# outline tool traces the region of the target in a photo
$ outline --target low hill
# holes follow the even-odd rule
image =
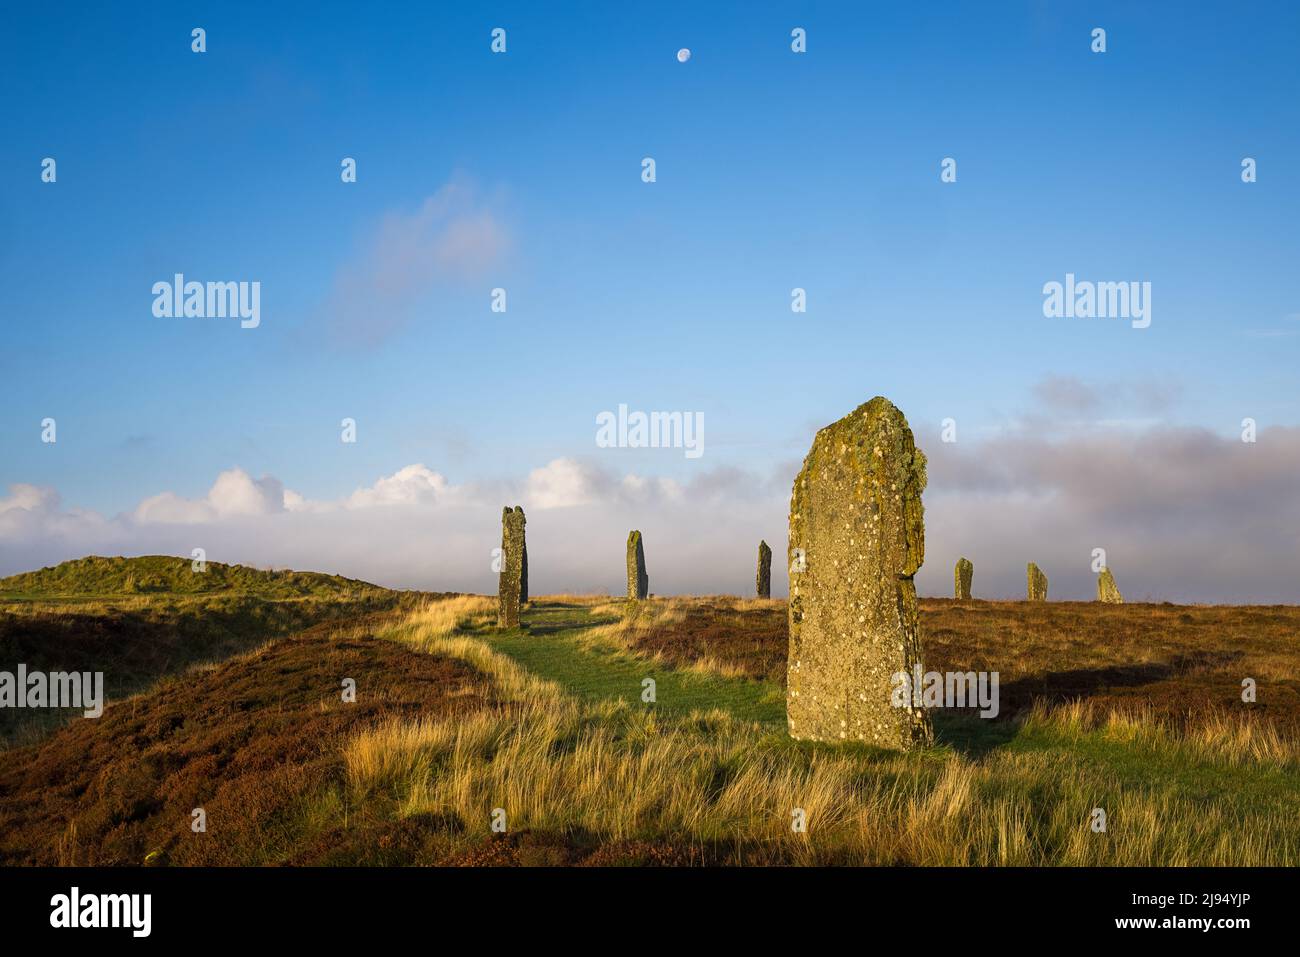
[[[339,597],[354,598],[366,593],[388,591],[373,584],[336,575],[286,570],[268,571],[246,566],[207,562],[204,572],[194,572],[191,559],[170,556],[112,557],[89,556],[53,566],[0,579],[0,596],[81,596],[92,597],[162,593],[183,594],[239,593],[272,599],[302,597],[328,598]]]

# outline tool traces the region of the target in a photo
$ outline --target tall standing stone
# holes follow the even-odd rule
[[[627,545],[627,574],[628,600],[634,600],[645,599],[648,595],[648,581],[641,532],[634,529],[629,535]]]
[[[770,595],[771,563],[772,551],[765,541],[761,539],[758,550],[758,560],[756,582],[756,593],[758,598],[769,599]]]
[[[1031,562],[1027,566],[1027,601],[1047,601],[1048,578],[1038,567],[1035,563]]]
[[[842,419],[820,430],[793,485],[789,537],[790,579],[787,713],[790,736],[803,740],[868,742],[903,750],[932,741],[930,718],[908,693],[894,706],[895,675],[906,674],[909,682],[922,662],[914,578],[924,559],[922,492],[927,482],[926,463],[901,412],[884,397],[875,397]]]
[[[519,626],[521,603],[526,600],[526,567],[525,516],[522,507],[504,507],[502,519],[502,553],[498,600],[498,628],[514,628]]]
[[[1104,603],[1120,604],[1125,601],[1117,586],[1110,568],[1104,567],[1099,574],[1097,582],[1097,600]]]
[[[954,595],[957,600],[970,600],[973,576],[973,563],[961,556],[956,564],[954,574],[954,580],[955,590]]]

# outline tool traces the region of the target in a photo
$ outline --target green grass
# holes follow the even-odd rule
[[[1069,764],[1114,789],[1176,789],[1184,799],[1211,801],[1227,800],[1240,808],[1263,811],[1277,808],[1283,802],[1300,815],[1300,767],[1252,764],[1227,764],[1178,748],[1174,742],[1155,743],[1118,737],[1099,728],[1073,734],[1057,726],[1031,722],[1015,725],[1015,734],[1003,745],[1006,753],[1042,757],[1068,757]]]
[[[556,682],[570,694],[587,703],[617,699],[670,716],[685,716],[694,711],[720,709],[739,719],[783,728],[785,724],[784,691],[773,683],[675,669],[611,646],[582,641],[583,633],[599,625],[612,623],[613,619],[594,617],[588,608],[558,602],[530,606],[523,615],[524,629],[500,632],[484,630],[478,636],[537,676]],[[655,680],[655,704],[642,702],[644,679]]]

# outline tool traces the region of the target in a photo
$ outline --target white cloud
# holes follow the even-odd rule
[[[275,477],[266,476],[255,480],[243,470],[237,467],[220,473],[204,499],[187,499],[171,492],[164,492],[146,499],[139,504],[133,514],[135,521],[142,524],[192,524],[209,523],[219,519],[240,516],[271,515],[285,510],[286,495],[282,484]]]
[[[409,212],[390,211],[338,270],[330,293],[320,310],[331,337],[337,344],[350,348],[376,346],[401,328],[427,295],[441,284],[478,281],[503,260],[514,243],[494,200],[484,200],[468,182],[457,177]]]
[[[89,554],[186,554],[201,545],[212,560],[337,572],[397,587],[493,592],[492,552],[499,543],[501,506],[523,504],[527,512],[531,575],[535,592],[621,590],[627,532],[637,527],[645,536],[652,591],[661,594],[751,591],[758,539],[765,538],[777,554],[773,592],[781,594],[790,485],[799,463],[783,462],[766,477],[728,466],[697,474],[689,482],[613,471],[593,462],[559,457],[515,480],[457,483],[423,464],[412,464],[336,500],[308,500],[269,476],[256,480],[237,467],[221,474],[204,497],[190,500],[167,491],[114,518],[63,506],[55,489],[17,484],[0,501],[0,575]],[[1033,560],[1048,572],[1053,599],[1090,599],[1095,593],[1090,550],[1103,546],[1125,596],[1152,600],[1295,602],[1300,593],[1300,428],[1261,429],[1254,445],[1198,429],[1083,430],[1055,436],[1024,430],[985,440],[928,444],[930,483],[926,493],[926,561],[917,578],[922,594],[949,595],[953,563],[962,555],[973,560],[978,597],[1022,597],[1026,562]]]
[[[524,495],[527,504],[543,509],[570,507],[589,504],[608,489],[604,476],[592,469],[585,468],[572,458],[560,458],[552,461],[542,468],[534,469],[529,475]]]
[[[49,487],[19,483],[10,486],[10,495],[0,498],[0,513],[21,510],[31,512],[43,512],[57,509],[60,499],[56,490]]]
[[[436,504],[448,494],[449,485],[445,477],[421,464],[414,464],[401,469],[392,476],[382,477],[372,486],[355,490],[346,501],[346,507],[356,509],[384,506]]]
[[[682,487],[672,479],[642,477],[632,473],[619,477],[605,469],[570,458],[559,458],[531,472],[523,493],[524,504],[538,509],[567,508],[603,502],[627,504],[650,504],[682,500]]]

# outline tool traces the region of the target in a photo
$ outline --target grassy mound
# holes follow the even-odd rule
[[[20,662],[32,670],[103,672],[106,695],[113,701],[144,690],[159,678],[202,664],[220,661],[264,643],[309,628],[385,615],[420,604],[432,597],[421,593],[389,590],[362,581],[311,572],[273,571],[210,562],[203,573],[194,572],[190,559],[162,556],[104,558],[93,556],[0,580],[0,670],[13,671]],[[37,740],[80,711],[0,709],[0,749]]]
[[[240,593],[266,598],[329,597],[353,597],[387,590],[369,583],[336,575],[285,570],[269,571],[244,566],[208,562],[202,574],[193,570],[191,559],[167,556],[115,557],[91,556],[0,579],[0,596],[11,597],[85,596],[90,597],[161,593],[186,594]]]

